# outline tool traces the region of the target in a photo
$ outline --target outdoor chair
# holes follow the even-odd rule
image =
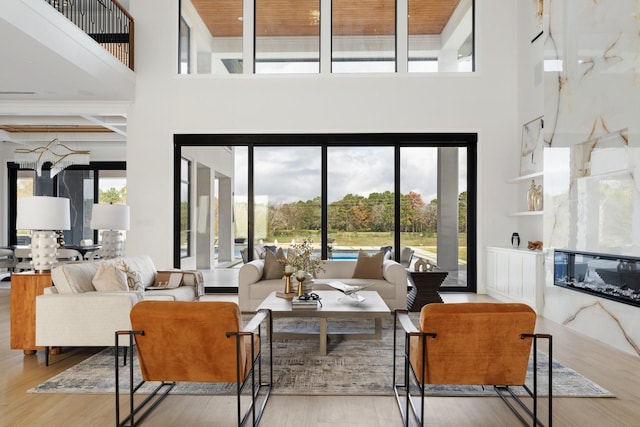
[[[425,305],[420,312],[419,328],[415,327],[406,310],[395,310],[394,333],[394,348],[393,387],[404,425],[409,426],[410,410],[420,426],[425,424],[425,388],[434,384],[491,386],[524,425],[543,425],[538,416],[538,382],[537,343],[540,338],[548,340],[549,363],[548,376],[548,425],[552,426],[552,395],[551,384],[552,336],[545,334],[535,334],[536,313],[528,305],[517,303],[436,303]],[[524,383],[533,346],[533,384],[531,389]],[[397,358],[402,358],[405,364],[401,379],[396,376]],[[399,337],[403,329],[405,341],[403,351],[397,352]],[[514,392],[514,387],[522,387],[527,396],[523,399]]]
[[[4,248],[0,248],[0,269],[5,269],[9,272],[13,271],[16,261],[14,256],[14,252],[12,249]]]
[[[33,267],[31,255],[31,249],[27,247],[21,247],[14,250],[15,263],[14,267],[14,271],[17,272],[32,270],[34,269]]]
[[[244,328],[238,304],[230,302],[141,301],[134,306],[130,314],[132,331],[116,331],[115,369],[116,373],[116,421],[118,426],[137,426],[159,405],[178,382],[199,382],[234,383],[237,400],[237,420],[239,427],[251,419],[253,427],[258,424],[270,394],[272,381],[272,343],[262,339],[262,324],[266,323],[269,330],[264,332],[267,337],[271,337],[271,311],[260,309]],[[129,335],[131,347],[135,341],[142,380],[134,385],[134,351],[130,351],[129,376],[130,380],[129,395],[129,413],[121,421],[120,410],[120,387],[118,355],[118,339],[119,335]],[[134,407],[135,392],[147,381],[160,382],[151,394]],[[268,369],[263,369],[261,345],[268,349]]]

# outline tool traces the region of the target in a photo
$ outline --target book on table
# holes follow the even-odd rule
[[[295,296],[292,300],[292,309],[296,310],[299,309],[307,309],[311,310],[319,308],[318,307],[318,301],[313,299],[306,299],[302,300]]]

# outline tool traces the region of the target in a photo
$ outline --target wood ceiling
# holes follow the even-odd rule
[[[256,34],[262,36],[315,36],[319,35],[320,15],[320,0],[256,0]],[[395,0],[333,0],[333,35],[393,35],[395,31]],[[191,0],[213,37],[242,37],[242,0]],[[409,35],[429,35],[440,34],[461,0],[408,0],[409,8]]]

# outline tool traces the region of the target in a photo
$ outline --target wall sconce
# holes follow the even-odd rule
[[[64,198],[41,196],[29,196],[27,197],[19,197],[17,201],[17,207],[16,228],[32,230],[30,247],[31,251],[32,265],[36,271],[49,271],[56,262],[57,243],[56,230],[70,230],[70,199]]]
[[[129,206],[125,205],[111,204],[93,204],[90,226],[93,229],[102,230],[102,247],[100,251],[105,258],[112,258],[119,257],[124,255],[124,236],[122,231],[129,229]]]

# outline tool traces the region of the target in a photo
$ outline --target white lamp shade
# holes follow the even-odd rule
[[[16,228],[26,230],[70,230],[70,200],[65,198],[42,196],[28,196],[26,197],[19,197],[17,201],[17,207]]]
[[[107,230],[129,230],[129,206],[125,205],[109,204],[93,204],[90,226],[92,229]]]

